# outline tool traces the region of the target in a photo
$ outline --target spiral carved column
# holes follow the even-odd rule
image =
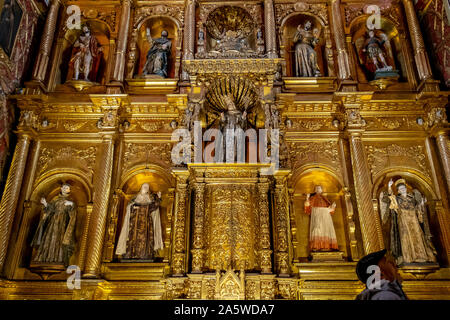
[[[20,134],[18,142],[14,154],[3,194],[0,205],[0,272],[2,271],[6,256],[11,229],[14,216],[18,201],[19,196],[28,155],[31,138],[28,134]]]
[[[344,29],[340,7],[342,6],[340,0],[332,0],[332,19],[334,28],[333,28],[336,46],[338,53],[338,67],[339,71],[338,74],[340,80],[345,80],[350,78],[351,76],[349,61],[349,56],[345,40],[345,34]]]
[[[268,196],[269,186],[268,182],[259,182],[258,185],[258,195],[259,217],[259,255],[261,272],[270,274],[272,271],[272,267],[270,243],[270,230],[269,209]]]
[[[172,272],[174,276],[182,276],[186,271],[186,234],[185,236],[187,214],[186,213],[187,209],[186,205],[187,191],[187,181],[189,174],[187,170],[174,171],[177,176],[177,184],[176,189],[174,227],[172,262]]]
[[[438,147],[440,159],[445,173],[445,177],[447,182],[447,191],[449,196],[450,194],[450,146],[448,136],[448,131],[442,130],[436,134],[436,142]]]
[[[106,226],[107,214],[109,199],[111,184],[111,178],[113,165],[114,143],[113,135],[105,135],[102,145],[102,156],[100,159],[100,168],[95,185],[94,196],[94,202],[91,219],[90,220],[90,227],[88,237],[88,242],[89,246],[86,257],[86,265],[84,275],[87,278],[93,278],[98,277]]]
[[[414,5],[412,0],[402,0],[405,9],[407,21],[414,51],[415,59],[420,80],[424,80],[428,79],[432,77],[432,73],[425,47],[424,41],[421,32],[420,26],[415,10]]]
[[[45,81],[46,72],[49,62],[52,45],[54,41],[54,38],[60,5],[60,0],[53,0],[48,13],[46,22],[42,38],[38,55],[33,73],[33,80],[41,81]]]
[[[204,260],[204,252],[203,248],[204,244],[204,215],[205,201],[204,197],[205,189],[205,183],[196,183],[195,188],[195,212],[194,219],[193,242],[193,247],[191,251],[192,255],[192,273],[201,273],[203,268]]]
[[[384,246],[383,242],[380,219],[378,213],[374,211],[371,194],[372,194],[372,184],[370,170],[368,165],[362,140],[362,132],[354,130],[350,134],[350,144],[351,158],[353,169],[353,174],[355,185],[355,190],[362,236],[363,240],[363,245],[365,254],[381,250]]]
[[[275,190],[275,199],[276,207],[274,219],[276,237],[275,256],[275,260],[277,273],[281,276],[288,276],[290,271],[289,268],[290,263],[289,258],[289,212],[287,196],[288,191],[287,184],[287,174],[290,173],[281,169],[275,176],[276,181]]]
[[[264,0],[264,9],[265,31],[265,36],[267,52],[269,58],[277,58],[276,39],[275,17],[274,10],[273,0]]]
[[[125,66],[125,56],[127,47],[129,28],[129,24],[131,12],[131,0],[122,0],[122,10],[120,26],[118,42],[117,43],[117,48],[115,58],[115,65],[114,69],[113,80],[120,82],[124,80]]]

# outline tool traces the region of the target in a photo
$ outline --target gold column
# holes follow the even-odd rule
[[[174,170],[177,180],[175,205],[174,230],[173,240],[172,269],[173,276],[182,276],[186,271],[186,239],[187,209],[186,205],[187,195],[187,180],[189,176],[189,172],[186,170]]]
[[[269,185],[267,181],[258,183],[258,196],[259,218],[259,255],[261,272],[263,273],[272,274],[272,268],[270,244],[270,229],[269,210],[268,193],[269,189]]]
[[[192,273],[201,273],[203,268],[204,262],[204,252],[203,248],[204,244],[204,214],[205,202],[204,200],[205,184],[198,181],[195,185],[195,212],[194,219],[193,242],[193,247],[191,251],[192,257]]]
[[[374,212],[371,195],[373,187],[372,185],[371,176],[362,140],[362,135],[363,129],[357,130],[349,130],[350,136],[350,143],[351,159],[353,166],[353,173],[356,197],[364,250],[365,254],[380,250],[384,247],[382,235],[380,218],[377,212]]]
[[[92,215],[90,221],[88,240],[89,247],[86,256],[86,264],[84,274],[83,276],[87,278],[97,278],[100,266],[106,225],[107,213],[110,191],[114,149],[114,139],[112,134],[107,134],[103,137],[102,148],[102,155],[99,161],[99,170],[94,189],[94,195]]]
[[[53,0],[48,13],[46,22],[40,46],[40,48],[36,62],[33,72],[33,80],[40,81],[45,81],[46,72],[48,65],[56,27],[60,5],[60,0]]]
[[[118,42],[117,43],[117,48],[115,58],[115,65],[113,73],[113,80],[120,82],[122,82],[124,78],[125,68],[125,57],[127,46],[129,29],[131,10],[131,0],[122,0],[122,10],[120,26]]]
[[[2,271],[5,261],[9,240],[12,224],[20,193],[24,175],[25,168],[27,160],[31,137],[28,133],[19,133],[19,137],[12,161],[2,197],[0,205],[0,272]]]
[[[275,226],[275,260],[277,273],[281,276],[288,276],[290,271],[288,266],[290,265],[288,248],[289,244],[289,219],[288,215],[289,213],[287,193],[288,193],[287,182],[287,177],[290,172],[289,170],[279,170],[275,175],[276,182],[275,189],[275,200],[276,208],[274,218],[273,218]]]
[[[412,0],[402,0],[405,10],[413,47],[414,51],[415,59],[420,80],[424,80],[428,79],[432,77],[432,73],[427,54],[425,48],[424,41],[421,33],[420,26],[415,10],[414,5]]]
[[[445,173],[445,177],[447,182],[447,191],[449,196],[450,194],[450,146],[448,136],[449,130],[448,128],[440,130],[435,134],[436,138],[436,142],[438,147],[440,159]]]
[[[345,35],[341,12],[341,0],[332,0],[331,3],[332,9],[332,13],[333,29],[336,46],[338,53],[338,68],[339,70],[338,75],[340,80],[345,80],[351,77],[348,52],[345,41]]]
[[[265,32],[265,36],[268,58],[278,58],[277,52],[276,45],[276,35],[275,18],[273,0],[264,0],[264,10]]]
[[[187,0],[186,3],[185,19],[184,38],[184,59],[189,60],[194,59],[195,35],[195,12],[196,0]]]

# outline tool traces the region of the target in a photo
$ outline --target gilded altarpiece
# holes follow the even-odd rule
[[[385,247],[380,196],[391,180],[405,179],[407,190],[425,197],[431,237],[436,252],[437,263],[399,266],[406,294],[412,299],[449,299],[450,222],[449,217],[450,174],[449,127],[445,112],[448,96],[433,78],[412,0],[373,2],[380,7],[381,25],[376,35],[385,37],[393,56],[386,59],[400,76],[371,79],[363,48],[367,38],[367,1],[315,1],[297,2],[288,0],[240,1],[151,1],[129,0],[74,1],[52,0],[32,74],[23,91],[9,98],[21,112],[16,129],[17,144],[0,204],[0,299],[353,299],[365,287],[356,279],[355,266],[360,257]],[[30,244],[42,215],[42,197],[51,202],[65,182],[72,187],[72,201],[77,204],[76,245],[69,262],[79,268],[82,289],[69,290],[65,271],[29,266],[33,250]],[[271,174],[259,153],[254,158],[247,149],[243,163],[220,163],[200,156],[211,141],[199,141],[208,129],[237,128],[228,119],[239,119],[238,128],[279,130],[279,164]],[[116,252],[128,205],[146,183],[158,202],[163,246],[147,261],[125,261]],[[311,219],[305,202],[320,184],[324,197],[337,204],[331,221],[336,234],[337,250],[315,253],[309,247]],[[77,40],[92,35],[103,49],[102,60],[94,81],[75,80],[68,73]],[[183,137],[173,138],[179,128],[188,133],[186,150],[202,149],[200,154],[191,153],[191,164],[175,163],[173,152]],[[65,25],[67,5],[80,5],[83,23],[92,31],[69,30]],[[295,76],[296,57],[302,56],[302,50],[314,56],[315,77]],[[143,74],[148,59],[165,73]],[[268,152],[276,153],[277,134],[269,133]],[[263,138],[248,139],[245,147],[256,141],[256,148],[264,145]],[[188,137],[197,128],[201,135]]]

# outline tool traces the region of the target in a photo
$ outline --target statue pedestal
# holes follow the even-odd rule
[[[320,262],[343,262],[344,260],[343,256],[343,252],[339,251],[334,251],[330,252],[311,252],[310,254],[312,258],[311,262],[315,263]]]
[[[64,264],[58,263],[47,263],[31,262],[29,269],[32,272],[38,274],[42,277],[43,280],[47,280],[50,276],[57,274],[58,274],[67,270],[67,267],[64,266]]]

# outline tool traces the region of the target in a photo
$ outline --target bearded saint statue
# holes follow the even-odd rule
[[[69,266],[69,260],[74,250],[75,242],[74,234],[76,219],[76,204],[70,200],[70,185],[64,184],[61,188],[61,192],[56,199],[48,203],[45,198],[40,199],[43,206],[43,214],[31,243],[32,247],[36,249],[31,265],[38,264],[55,264]]]

